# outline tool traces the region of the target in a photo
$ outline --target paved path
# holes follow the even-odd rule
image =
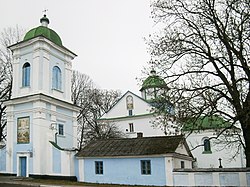
[[[0,187],[6,187],[4,186],[12,187],[10,186],[16,187],[20,186],[21,187],[29,186],[38,187],[78,187],[82,186],[86,187],[90,187],[83,184],[81,185],[65,185],[57,184],[59,185],[51,184],[41,184],[34,179],[30,178],[17,177],[13,176],[1,176],[0,174]],[[93,187],[95,186],[90,186]]]

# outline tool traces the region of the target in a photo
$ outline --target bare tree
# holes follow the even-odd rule
[[[230,126],[218,133],[218,136],[235,125],[239,125],[243,133],[243,139],[238,139],[244,148],[247,162],[246,167],[250,166],[250,79],[249,58],[250,60],[250,31],[249,27],[250,17],[250,4],[249,0],[189,0],[185,1],[181,0],[158,0],[152,3],[152,13],[154,18],[159,24],[161,31],[150,38],[148,43],[150,47],[155,66],[165,79],[170,90],[168,92],[170,102],[174,104],[176,111],[177,122],[181,123],[191,119],[194,122],[201,117],[218,115],[222,117],[226,123],[230,122]]]
[[[103,90],[97,89],[90,78],[86,75],[80,73],[76,71],[73,71],[72,80],[72,99],[74,103],[81,107],[81,110],[78,116],[78,126],[79,150],[84,145],[90,141],[97,139],[103,139],[121,137],[122,133],[118,129],[115,124],[111,123],[103,123],[98,120],[102,115],[109,110],[118,99],[120,97],[121,93],[117,91],[111,90]]]
[[[98,120],[102,115],[111,109],[113,105],[117,102],[121,95],[122,94],[118,91],[112,90],[104,90],[94,89],[90,95],[90,100],[91,104],[90,104],[88,109],[90,114],[86,117],[86,121],[88,125],[88,130],[87,130],[85,135],[86,139],[85,140],[86,142],[98,139],[118,138],[124,136],[124,135],[115,124],[111,122],[105,123]],[[93,117],[87,119],[88,116]]]
[[[10,27],[6,29],[3,30],[0,34],[0,142],[6,139],[6,134],[5,130],[7,122],[6,117],[6,107],[4,106],[3,101],[8,100],[11,98],[12,78],[12,66],[11,61],[12,63],[12,56],[11,51],[7,47],[17,42],[21,41],[22,37],[24,33],[24,30],[19,28],[17,25],[15,28]]]

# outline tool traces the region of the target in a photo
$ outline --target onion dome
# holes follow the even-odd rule
[[[57,33],[53,30],[49,28],[48,29],[49,20],[46,16],[45,14],[40,20],[41,26],[34,28],[27,32],[23,40],[24,41],[26,41],[30,39],[34,38],[38,36],[43,36],[51,41],[56,44],[63,47],[61,39]]]
[[[160,78],[157,74],[156,76],[156,72],[155,70],[151,70],[151,75],[143,81],[142,88],[139,90],[142,91],[149,88],[167,88],[166,81],[165,83],[164,79]]]

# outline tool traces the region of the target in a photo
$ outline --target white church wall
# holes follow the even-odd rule
[[[148,103],[134,95],[128,91],[121,99],[107,114],[103,116],[100,120],[104,119],[108,121],[117,125],[122,132],[126,134],[127,137],[132,138],[137,137],[137,133],[143,133],[143,136],[165,136],[164,131],[160,127],[156,127],[152,124],[156,117],[152,114],[149,113],[151,108]],[[215,131],[213,130],[210,131],[206,130],[195,134],[193,133],[187,137],[187,141],[193,155],[197,160],[196,167],[207,168],[219,168],[219,158],[223,159],[222,160],[222,166],[227,168],[234,167],[245,167],[245,161],[244,157],[243,150],[233,159],[231,159],[236,148],[232,149],[228,147],[229,148],[222,148],[221,144],[217,144],[211,139],[211,146],[212,152],[203,152],[204,146],[202,146],[204,138],[209,138],[214,135]],[[126,97],[130,94],[133,98],[133,104],[134,106],[133,111],[133,115],[129,117],[126,102]],[[133,127],[132,132],[130,127],[132,123]],[[199,146],[196,148],[194,147]]]
[[[8,173],[25,176],[34,175],[52,175],[57,174],[70,176],[74,176],[73,153],[70,151],[52,150],[51,140],[58,144],[57,146],[69,149],[76,147],[77,143],[76,137],[77,131],[76,119],[79,108],[73,105],[71,99],[71,86],[72,60],[76,55],[65,48],[53,43],[53,39],[48,39],[41,35],[37,36],[10,46],[13,56],[13,74],[12,97],[10,100],[5,102],[7,109],[7,127],[6,156],[6,165],[1,165],[2,171],[5,166],[7,174]],[[54,86],[57,90],[52,87],[53,69],[54,65],[60,68],[57,75],[62,78]],[[1,151],[0,161],[4,159]],[[61,123],[60,128],[60,135],[59,132],[58,123]],[[25,62],[30,64],[24,67]],[[23,86],[23,80],[26,80],[25,84]],[[23,72],[25,75],[25,79],[23,79]]]
[[[24,95],[30,92],[32,90],[29,88],[23,89],[22,84],[22,79],[20,79],[20,78],[22,74],[22,68],[25,63],[28,62],[31,64],[32,64],[32,54],[30,53],[28,53],[32,51],[32,46],[27,46],[27,47],[17,50],[13,53],[13,72],[15,72],[15,74],[13,74],[13,79],[12,94],[12,98],[16,98],[15,97]],[[32,73],[31,76],[32,78]]]
[[[76,153],[75,151],[71,151],[61,150],[55,147],[51,144],[49,146],[52,152],[52,163],[53,163],[52,167],[52,171],[50,174],[50,175],[63,176],[75,176],[75,168],[74,163],[75,165],[75,160],[74,156]]]
[[[71,58],[65,55],[60,51],[48,43],[46,43],[43,41],[38,41],[18,50],[14,51],[14,59],[13,68],[15,73],[13,76],[13,93],[12,98],[21,97],[29,94],[29,95],[38,93],[42,93],[56,97],[56,98],[71,102],[71,90],[66,88],[70,88],[70,81],[65,81],[71,79],[71,75],[72,71],[71,69],[72,63],[70,62]],[[52,70],[54,66],[58,66],[62,72],[62,89],[58,90],[52,89]],[[22,67],[27,61],[30,65],[31,69],[30,74],[30,86],[26,87],[22,87],[22,79],[19,78],[22,77]],[[39,82],[39,84],[36,83]]]
[[[121,120],[122,121],[117,120],[112,123],[115,123],[119,128],[119,129],[129,137],[134,138],[132,137],[137,137],[137,133],[143,133],[144,138],[145,137],[152,136],[163,136],[164,134],[164,132],[160,129],[155,127],[154,128],[152,123],[150,123],[152,120],[152,116],[148,116],[144,117],[133,117]],[[133,125],[134,132],[130,132],[130,124],[134,124]]]
[[[188,154],[187,150],[183,144],[181,144],[177,147],[176,152],[177,153],[184,155],[188,155],[189,153]]]
[[[245,166],[245,162],[242,150],[240,152],[234,159],[232,159],[234,154],[235,149],[219,144],[216,143],[215,140],[211,139],[210,141],[211,149],[211,153],[208,153],[204,152],[204,146],[198,146],[203,144],[204,137],[205,138],[215,137],[215,131],[211,130],[205,130],[207,131],[202,131],[198,133],[193,133],[188,136],[187,137],[187,142],[191,150],[194,157],[197,158],[197,167],[200,168],[218,168],[219,166],[219,160],[217,159],[221,158],[222,160],[222,166],[225,168],[239,167],[243,167]]]
[[[13,124],[8,123],[8,125],[7,129],[11,127],[11,132],[13,137],[12,141],[7,144],[7,147],[11,161],[10,160],[11,164],[7,169],[7,171],[13,173],[13,172],[18,174],[19,170],[18,165],[19,161],[19,157],[15,156],[17,155],[21,155],[31,153],[33,150],[33,141],[31,141],[33,138],[33,133],[32,133],[34,129],[32,124],[34,123],[33,119],[33,115],[32,111],[27,109],[29,109],[33,106],[32,103],[26,103],[24,104],[18,104],[14,106],[14,111],[13,120]],[[19,127],[17,126],[19,118],[20,119],[24,119],[22,118],[28,119],[29,123],[27,131],[29,139],[27,143],[18,142],[17,139],[17,130],[20,128],[27,128],[25,127]],[[29,172],[33,172],[32,167],[33,169],[33,158],[27,157],[27,164],[29,164]]]
[[[2,147],[4,148],[0,148],[0,172],[2,173],[6,172],[6,156],[7,152],[6,151],[6,147]]]
[[[173,168],[181,168],[181,162],[184,162],[184,168],[192,168],[192,161],[191,160],[187,160],[179,158],[175,158],[173,161]]]
[[[52,161],[53,165],[53,174],[60,175],[61,173],[61,161],[62,163],[61,159],[62,161],[61,156],[61,151],[54,147],[52,147],[53,155],[53,163]]]
[[[105,114],[102,118],[114,118],[126,116],[130,116],[129,115],[127,107],[126,98],[129,94],[130,95],[133,97],[133,106],[134,104],[132,111],[132,115],[138,115],[149,114],[150,112],[151,106],[143,100],[137,96],[131,93],[132,92],[127,92],[121,99],[109,112]]]
[[[56,110],[57,114],[56,119],[56,123],[59,124],[63,125],[64,129],[64,134],[62,135],[58,134],[57,137],[57,143],[60,147],[65,148],[71,148],[75,147],[73,139],[76,138],[76,135],[74,131],[72,119],[73,115],[73,112],[70,110],[63,108],[59,106],[56,106]],[[58,126],[57,127],[58,129]]]

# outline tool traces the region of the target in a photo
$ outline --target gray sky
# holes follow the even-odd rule
[[[50,20],[49,27],[57,32],[62,39],[63,45],[78,55],[73,62],[73,68],[85,74],[89,75],[92,79],[100,88],[107,89],[117,89],[123,92],[130,90],[139,95],[139,82],[135,79],[143,77],[141,70],[146,67],[150,57],[147,51],[147,46],[143,38],[148,36],[152,31],[153,23],[150,17],[150,0],[59,0],[45,0],[41,1],[29,0],[0,0],[1,4],[0,19],[1,19],[0,32],[4,28],[17,25],[28,30],[40,25],[39,21],[43,14],[43,9],[48,9],[47,16]]]

